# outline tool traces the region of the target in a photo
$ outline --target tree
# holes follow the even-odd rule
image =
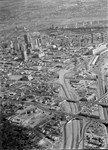
[[[4,120],[2,123],[1,131],[1,135],[2,139],[1,138],[2,144],[2,146],[4,150],[25,150],[29,149],[29,150],[33,147],[38,147],[38,143],[37,145],[38,142],[41,138],[41,136],[35,132],[35,133],[30,129],[29,129],[19,126],[12,124],[7,120]],[[35,138],[35,141],[32,140]]]

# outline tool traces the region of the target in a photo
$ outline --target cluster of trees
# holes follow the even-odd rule
[[[94,123],[91,123],[89,127],[87,128],[86,132],[88,132],[88,131],[96,135],[100,136],[104,136],[105,134],[105,129],[103,125],[96,122],[92,122]]]
[[[7,120],[4,118],[2,118],[1,129],[1,141],[2,149],[5,150],[30,150],[35,147],[37,150],[41,148],[39,146],[38,143],[42,138],[41,136],[37,131],[33,132],[33,130],[29,129],[19,126],[12,124]]]
[[[2,115],[6,117],[8,117],[15,114],[16,109],[17,111],[17,107],[14,103],[8,102],[10,103],[6,102],[8,103],[2,104]]]

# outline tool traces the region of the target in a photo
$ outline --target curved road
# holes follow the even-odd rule
[[[62,147],[63,150],[68,149],[75,149],[79,147],[77,147],[78,145],[78,141],[79,141],[81,137],[79,136],[81,136],[80,129],[81,131],[80,121],[78,120],[72,120],[74,119],[71,120],[64,125],[64,141]],[[79,99],[79,97],[75,91],[71,86],[69,83],[69,79],[68,78],[73,76],[76,75],[68,70],[64,69],[58,72],[59,75],[59,79],[56,81],[55,82],[60,84],[62,87],[62,89],[60,91],[60,95],[61,95],[63,99],[71,99],[73,101],[78,101]],[[65,109],[66,112],[74,114],[78,113],[81,109],[78,103],[69,103],[65,101],[64,103]]]

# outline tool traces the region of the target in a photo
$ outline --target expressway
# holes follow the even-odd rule
[[[50,110],[50,109],[46,107],[46,108],[41,107],[38,103],[37,106],[37,107],[45,111],[48,111],[54,113],[60,114],[61,113],[70,116],[72,116],[72,118],[69,122],[67,121],[64,126],[63,129],[63,142],[61,148],[62,149],[64,150],[69,149],[82,149],[84,145],[84,141],[82,140],[82,141],[79,146],[79,143],[81,140],[82,139],[84,139],[84,133],[83,128],[86,123],[83,118],[84,117],[79,117],[82,119],[76,119],[77,117],[76,113],[77,115],[81,110],[80,103],[77,103],[80,99],[78,95],[75,91],[71,86],[69,82],[69,79],[73,77],[76,74],[70,70],[66,69],[61,69],[63,70],[58,71],[58,79],[53,83],[57,83],[61,85],[59,93],[62,98],[63,99],[67,99],[63,101],[62,104],[63,105],[65,110],[61,112],[61,111]],[[105,98],[108,94],[108,92],[104,94],[103,91],[101,84],[102,82],[99,77],[97,84],[97,87],[100,88],[98,92],[99,93],[101,93],[98,98],[100,98],[97,101],[93,102],[91,102],[91,106],[92,105],[98,104],[99,101]],[[104,118],[101,117],[101,121],[104,123]],[[72,102],[65,101],[68,99]],[[107,123],[107,119],[106,121],[105,123]],[[98,68],[97,70],[94,71],[98,71]],[[76,102],[73,103],[73,102],[74,101]]]
[[[81,137],[81,132],[82,122],[81,120],[73,119],[71,120],[65,124],[64,129],[64,134],[63,132],[64,138],[64,139],[61,149],[65,150],[68,149],[75,149],[77,148],[78,150],[78,141],[80,141]],[[67,78],[74,76],[75,74],[74,72],[64,69],[63,69],[58,72],[59,77],[58,80],[55,81],[55,83],[57,83],[61,85],[60,94],[60,96],[64,99],[69,99],[73,101],[77,101],[79,100],[79,96],[78,95],[75,91],[71,86],[69,83],[69,79]],[[81,108],[79,104],[80,103],[75,103],[71,102],[63,101],[63,104],[66,112],[68,113],[77,114],[80,110],[81,112]]]
[[[98,61],[96,66],[93,68],[96,70],[92,70],[98,75],[97,83],[96,87],[97,85],[97,90],[98,102],[99,102],[101,97],[103,96],[104,97],[105,94],[107,98],[108,92],[105,93],[104,82],[104,69],[105,67],[103,66],[107,66],[107,59],[105,57],[108,57],[107,54],[105,56],[103,55],[101,56],[100,54],[100,58],[99,61]],[[102,106],[99,105],[99,109],[100,119],[107,119],[108,118],[107,115],[108,117],[107,113],[107,109],[102,107]],[[105,98],[102,98],[101,101],[103,101],[103,103],[107,103],[105,102]],[[95,102],[96,104],[96,101]]]

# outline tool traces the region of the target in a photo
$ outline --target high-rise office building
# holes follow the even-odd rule
[[[26,33],[24,36],[24,40],[27,46],[28,47],[26,48],[31,47],[31,40],[29,32],[26,36]]]
[[[32,50],[36,48],[36,46],[35,48],[36,43],[34,38],[31,38],[31,46]]]
[[[31,36],[28,32],[27,34],[28,43],[28,47],[31,47]]]
[[[28,43],[28,39],[26,33],[24,36],[24,40],[27,45]]]
[[[27,48],[27,54],[29,55],[31,52],[31,48]]]
[[[13,45],[13,41],[10,41],[10,47],[12,50],[14,46]]]
[[[27,51],[26,44],[25,43],[21,43],[21,53],[22,59],[23,61],[27,61],[28,59],[27,55]]]
[[[38,37],[36,40],[37,42],[36,43],[37,45],[36,46],[37,48],[40,47],[41,43],[40,45],[40,41]]]
[[[34,49],[38,49],[40,45],[39,40],[38,38],[31,38],[31,48]]]
[[[26,35],[24,35],[24,40],[26,45],[27,51],[28,56],[31,52],[32,43],[31,45],[32,41],[29,33]]]
[[[101,42],[104,42],[104,35],[105,34],[101,33]]]
[[[17,39],[15,39],[13,43],[14,49],[16,51],[20,50],[19,49],[19,44]]]
[[[24,35],[24,40],[27,46],[28,49],[28,39],[27,35]]]
[[[42,41],[41,37],[38,38],[39,42],[39,46],[41,46],[42,45]]]
[[[94,40],[93,42],[94,39],[93,38],[93,33],[91,33],[91,42],[93,45]]]

